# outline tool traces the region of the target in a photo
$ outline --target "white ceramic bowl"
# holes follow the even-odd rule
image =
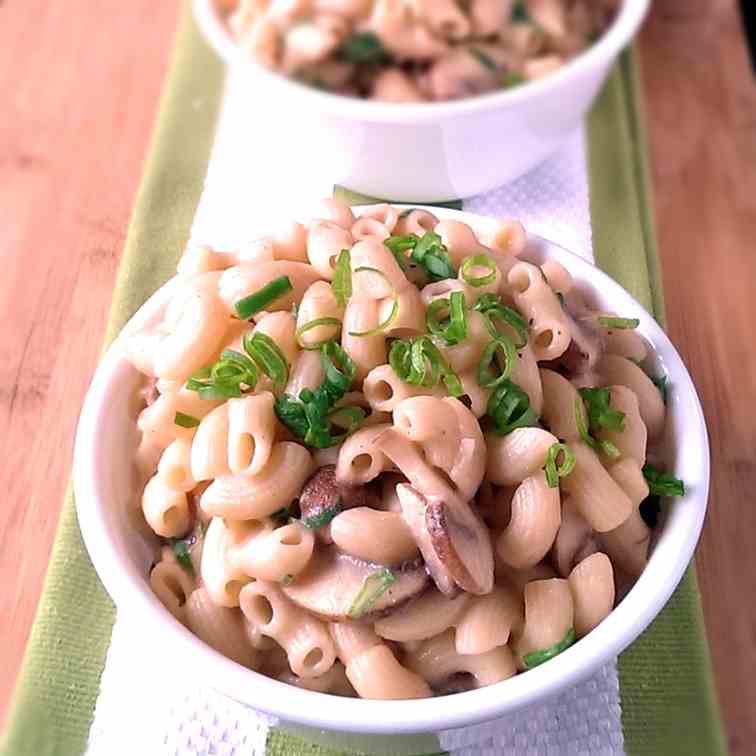
[[[336,698],[286,685],[243,668],[206,646],[172,617],[149,589],[148,573],[155,551],[153,542],[134,527],[134,496],[131,461],[138,439],[135,422],[134,392],[142,378],[124,357],[122,336],[110,347],[96,373],[82,411],[76,439],[74,474],[77,510],[84,539],[97,572],[121,614],[150,629],[150,638],[164,642],[165,664],[183,668],[190,659],[195,678],[237,700],[297,725],[312,728],[307,736],[322,740],[324,734],[344,747],[343,733],[390,735],[394,738],[362,740],[357,747],[376,753],[421,752],[417,740],[400,740],[397,735],[440,731],[478,723],[542,700],[585,678],[622,651],[649,625],[673,592],[692,557],[704,519],[709,485],[709,450],[703,414],[692,381],[675,348],[655,321],[624,289],[598,269],[555,244],[533,236],[524,257],[537,262],[553,258],[569,269],[580,288],[590,291],[594,304],[640,320],[639,332],[654,346],[658,368],[669,375],[668,418],[663,442],[665,463],[686,482],[686,496],[664,503],[661,523],[647,568],[621,603],[596,629],[548,663],[499,684],[446,697],[399,702]],[[126,326],[125,333],[158,321],[174,287],[176,278],[157,291]],[[429,208],[441,218],[459,218],[483,233],[493,228],[494,220],[465,213]]]
[[[276,139],[285,140],[288,166],[303,165],[334,182],[368,195],[410,202],[434,202],[470,196],[512,181],[541,162],[578,128],[621,50],[631,41],[647,11],[650,0],[625,0],[613,24],[598,42],[550,76],[508,91],[449,102],[405,105],[367,101],[325,93],[263,68],[237,47],[212,0],[194,0],[195,17],[207,40],[245,83],[242,89],[255,101],[254,118],[276,121]]]

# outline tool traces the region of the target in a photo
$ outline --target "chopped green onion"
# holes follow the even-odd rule
[[[349,331],[349,335],[356,337],[368,337],[377,335],[383,332],[390,327],[397,317],[399,312],[399,294],[394,290],[392,290],[392,297],[393,301],[392,308],[387,318],[375,328],[366,331],[358,332]],[[365,266],[357,268],[354,272],[356,274],[362,272],[368,272],[376,274],[380,276],[390,284],[388,277],[383,272],[376,268]]]
[[[346,351],[339,345],[334,342],[330,342],[321,346],[321,362],[324,372],[324,379],[320,387],[327,395],[331,406],[341,399],[349,389],[356,373],[356,365]]]
[[[200,420],[194,416],[190,415],[180,412],[175,412],[174,423],[179,426],[185,428],[194,428],[200,424]]]
[[[555,443],[549,448],[546,463],[544,469],[548,486],[554,488],[558,486],[559,478],[565,477],[571,473],[575,467],[576,461],[575,455],[565,443]],[[556,464],[560,453],[564,456],[561,464]]]
[[[351,256],[349,250],[343,249],[339,255],[335,267],[331,286],[334,296],[339,307],[345,307],[347,300],[351,297],[352,292]]]
[[[610,408],[610,390],[606,388],[592,388],[586,387],[579,390],[580,397],[587,403],[590,432],[595,434],[604,429],[619,432],[624,431],[625,426],[624,422],[625,418],[625,413]]]
[[[224,350],[221,354],[220,360],[211,366],[203,368],[194,373],[188,380],[186,384],[187,389],[198,392],[200,398],[204,400],[215,400],[241,397],[243,393],[253,390],[257,382],[257,369],[253,361],[245,355],[233,350]]]
[[[511,12],[511,16],[510,18],[512,22],[526,22],[530,20],[526,5],[524,0],[515,0]]]
[[[599,316],[597,320],[600,325],[606,328],[619,330],[634,329],[638,327],[640,323],[639,318],[627,318],[603,316]]]
[[[392,572],[387,567],[370,574],[366,577],[360,590],[353,602],[348,612],[348,616],[352,619],[359,619],[367,613],[375,604],[378,600],[391,586],[395,582],[396,578]]]
[[[306,518],[302,518],[301,523],[308,529],[317,529],[329,523],[339,514],[343,511],[343,507],[340,499],[334,506],[326,508],[317,514]]]
[[[420,385],[433,388],[442,379],[450,395],[456,397],[460,396],[464,393],[460,379],[446,361],[438,348],[426,335],[412,340],[402,340],[398,339],[394,341],[389,352],[389,363],[396,374],[402,381],[411,385]]]
[[[546,649],[537,651],[527,654],[522,658],[526,669],[531,669],[548,661],[565,650],[575,642],[576,638],[575,630],[571,627],[561,641],[554,645]]]
[[[477,380],[479,385],[484,388],[493,388],[508,380],[514,369],[517,359],[516,349],[512,341],[506,335],[500,334],[490,341],[484,350],[477,369]],[[502,352],[504,359],[504,365],[498,376],[493,373],[491,366],[495,359],[497,351]]]
[[[190,576],[194,576],[195,572],[188,544],[184,539],[168,539],[178,563]]]
[[[243,346],[245,350],[260,368],[272,381],[276,390],[282,390],[288,381],[289,366],[282,352],[275,342],[268,335],[261,332],[248,333],[243,335]]]
[[[348,425],[344,426],[346,429],[344,437],[348,436],[359,428],[366,416],[365,409],[355,406],[345,406],[333,409],[327,416],[331,423],[335,423],[334,419],[342,416],[346,417],[348,421]]]
[[[463,262],[460,268],[460,274],[465,283],[476,288],[490,284],[496,280],[497,268],[496,264],[491,258],[486,255],[481,254],[469,257]],[[473,268],[486,268],[489,272],[482,276],[476,277],[471,274]]]
[[[516,71],[508,71],[502,75],[502,88],[507,89],[512,88],[520,85],[524,83],[525,79],[523,75]]]
[[[276,415],[281,422],[299,438],[304,438],[308,430],[308,423],[303,404],[287,395],[284,395],[276,399],[274,407]]]
[[[659,470],[653,464],[646,463],[642,469],[643,474],[648,484],[650,494],[662,497],[679,496],[683,496],[685,492],[684,484],[682,480],[669,473]]]
[[[431,279],[436,281],[454,277],[455,273],[448,251],[441,241],[441,237],[433,231],[427,231],[413,248],[411,258],[425,269]]]
[[[447,346],[455,345],[467,338],[468,330],[465,296],[462,291],[453,291],[448,299],[438,299],[431,302],[426,311],[426,322],[428,330],[431,334],[441,337]],[[442,319],[441,312],[446,313]]]
[[[295,333],[297,342],[302,349],[309,350],[318,350],[323,344],[335,339],[338,334],[342,324],[338,318],[330,317],[324,317],[312,320],[298,328]],[[334,327],[336,330],[332,336],[320,342],[311,345],[303,343],[302,336],[307,332],[318,327],[327,327],[325,326]]]
[[[487,406],[487,414],[492,418],[494,425],[494,432],[500,435],[506,435],[516,428],[534,426],[538,424],[538,416],[530,405],[529,398],[526,392],[515,383],[509,380],[504,380],[499,384],[489,398]]]
[[[484,67],[492,71],[497,72],[498,66],[495,60],[482,50],[477,47],[471,46],[467,48],[467,49],[470,54]]]
[[[487,329],[493,338],[499,337],[499,332],[494,325],[493,320],[499,320],[506,323],[514,329],[519,339],[515,344],[516,349],[524,348],[528,341],[528,325],[525,319],[515,310],[501,303],[499,297],[494,294],[485,294],[479,297],[473,308],[485,316]]]
[[[660,392],[663,401],[665,405],[667,404],[668,382],[668,375],[663,375],[657,378],[655,377],[651,377],[651,380]]]
[[[403,272],[407,271],[408,265],[408,259],[404,252],[414,249],[419,238],[414,234],[409,234],[402,236],[392,236],[384,240],[384,244],[392,253]]]
[[[596,452],[601,451],[611,458],[617,458],[621,454],[618,448],[611,442],[607,440],[603,440],[599,441],[591,436],[583,418],[584,405],[581,398],[575,399],[575,418],[577,429],[582,441]]]
[[[344,41],[336,52],[336,56],[340,61],[353,64],[374,65],[388,64],[393,59],[383,45],[379,37],[374,32],[366,31],[352,34]]]
[[[288,276],[280,276],[264,286],[259,290],[240,300],[235,303],[235,309],[240,319],[247,320],[256,313],[263,310],[274,301],[283,295],[292,290],[293,286]]]
[[[280,581],[282,585],[287,586],[291,584],[294,580],[294,576],[290,574],[285,574],[281,579]]]

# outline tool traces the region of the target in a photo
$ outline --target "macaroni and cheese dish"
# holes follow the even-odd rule
[[[413,102],[457,99],[509,88],[549,74],[581,52],[603,33],[614,17],[620,0],[220,0],[220,7],[239,46],[261,64],[316,87],[341,94],[392,102]]]
[[[127,357],[147,378],[137,423],[142,435],[137,457],[143,516],[162,544],[149,578],[153,591],[174,617],[217,651],[255,671],[310,690],[379,699],[407,699],[454,692],[499,682],[547,661],[595,628],[612,610],[616,597],[644,569],[658,497],[683,493],[682,482],[648,461],[648,449],[665,424],[664,384],[646,373],[649,346],[635,330],[638,320],[591,308],[566,268],[552,259],[539,266],[525,259],[526,232],[518,221],[503,222],[485,239],[460,220],[440,220],[426,210],[377,205],[358,216],[337,198],[322,201],[308,226],[297,223],[232,252],[194,245],[185,250],[161,324],[130,336]]]

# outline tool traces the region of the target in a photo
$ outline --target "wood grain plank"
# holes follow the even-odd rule
[[[656,213],[670,336],[679,347],[701,396],[710,434],[712,453],[712,484],[709,513],[696,560],[713,663],[732,754],[752,754],[756,737],[756,690],[752,661],[756,650],[756,556],[753,540],[756,529],[756,422],[756,341],[752,325],[756,322],[756,257],[753,253],[756,222],[756,85],[750,68],[736,0],[685,3],[669,0],[657,3],[641,36],[642,66],[648,113],[647,121],[656,198]]]
[[[0,489],[5,494],[0,516],[0,637],[4,638],[0,674],[0,722],[4,717],[39,596],[70,467],[73,435],[80,405],[97,359],[114,281],[178,17],[179,0],[157,3],[146,0],[91,2],[84,0],[28,0],[0,7],[0,91],[4,111],[0,123],[0,415],[4,431],[0,444]]]

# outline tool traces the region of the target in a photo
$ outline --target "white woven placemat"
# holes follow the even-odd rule
[[[191,658],[180,669],[169,663],[147,628],[130,626],[127,618],[119,618],[115,625],[89,739],[88,756],[119,756],[124,753],[151,756],[264,756],[267,735],[275,720],[225,697],[193,680]],[[307,216],[311,202],[332,192],[332,177],[308,174],[306,163],[289,160],[285,124],[267,123],[260,115],[261,103],[251,100],[244,84],[231,75],[204,190],[192,230],[193,240],[227,248],[265,233],[279,219]],[[616,663],[611,663],[590,679],[549,702],[489,723],[438,734],[442,748],[460,756],[556,756],[581,754],[616,756],[624,753]],[[591,233],[584,134],[576,133],[554,157],[517,182],[464,202],[464,209],[485,215],[521,219],[529,230],[556,241],[592,262]]]

